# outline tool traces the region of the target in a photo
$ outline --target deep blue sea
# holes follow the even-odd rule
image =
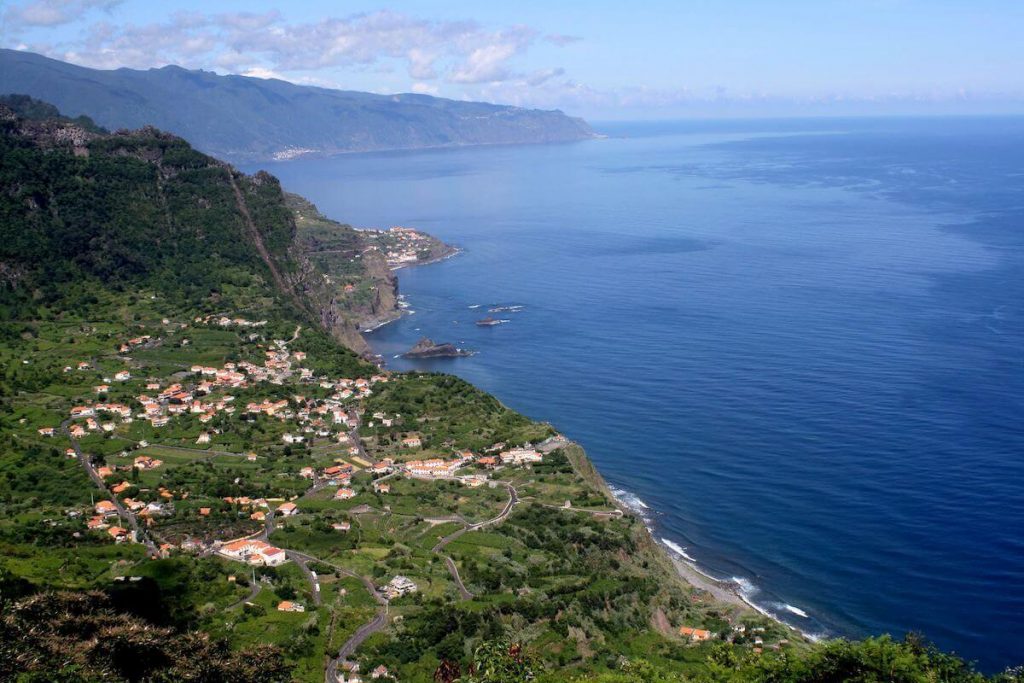
[[[574,144],[348,156],[271,165],[287,189],[306,195],[331,217],[363,227],[405,225],[423,229],[465,249],[456,259],[400,273],[401,289],[415,313],[370,335],[371,344],[395,368],[420,367],[457,373],[534,418],[548,420],[583,445],[608,481],[648,519],[655,533],[716,577],[734,578],[752,601],[807,633],[834,636],[917,631],[992,670],[1024,661],[1024,118],[968,118],[598,125],[609,138]],[[478,350],[471,358],[414,363],[393,359],[423,335]],[[495,314],[512,322],[489,329],[473,325],[494,305],[522,305],[521,312]]]

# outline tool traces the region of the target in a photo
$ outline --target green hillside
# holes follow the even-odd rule
[[[154,125],[182,136],[204,151],[235,161],[267,160],[298,155],[473,145],[560,142],[590,138],[593,134],[586,122],[555,112],[476,102],[464,102],[416,94],[381,95],[297,85],[280,80],[220,75],[173,66],[146,70],[101,70],[82,67],[23,51],[0,49],[0,92],[22,93],[50,102],[72,116],[86,115],[111,130]]]
[[[619,509],[580,447],[460,379],[438,373],[387,373],[345,346],[356,318],[337,289],[391,285],[358,257],[373,247],[389,258],[388,243],[326,220],[267,174],[247,176],[156,129],[107,134],[59,117],[23,118],[0,107],[0,611],[0,681],[315,682],[384,669],[383,681],[586,681],[597,683],[680,681],[1021,681],[1019,671],[987,679],[956,657],[937,652],[919,637],[815,644],[752,610],[685,583],[639,519]]]

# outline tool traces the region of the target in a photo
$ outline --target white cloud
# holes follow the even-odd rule
[[[26,27],[52,27],[77,21],[93,10],[109,11],[120,4],[123,0],[33,0],[22,4],[9,7],[3,14],[4,26],[6,30],[16,30]]]
[[[399,64],[416,83],[435,80],[461,84],[493,83],[522,78],[514,62],[541,38],[539,32],[527,26],[514,26],[496,31],[470,21],[432,21],[386,10],[300,23],[288,22],[278,11],[207,14],[181,11],[160,22],[148,24],[115,24],[103,21],[88,25],[81,40],[58,46],[36,46],[84,65],[103,68],[122,66],[143,68],[174,63],[193,68],[218,68],[238,73],[262,70],[282,75],[336,68],[387,70]],[[77,6],[110,4],[110,0],[77,0]]]
[[[281,74],[272,70],[260,67],[253,67],[241,73],[244,76],[263,79],[273,79],[288,80]]]
[[[439,89],[436,85],[420,82],[415,82],[411,87],[411,92],[421,94],[437,95],[439,93]]]

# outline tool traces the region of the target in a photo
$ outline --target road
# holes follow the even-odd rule
[[[519,502],[518,494],[515,488],[508,482],[498,482],[509,490],[509,499],[505,507],[499,515],[491,519],[468,526],[468,530],[477,530],[503,521],[510,513],[514,505]]]
[[[541,503],[540,505],[547,508],[563,510],[588,514],[598,517],[622,517],[624,513],[620,510],[595,510],[562,505],[545,504]]]
[[[494,518],[464,527],[443,538],[433,547],[432,551],[441,555],[450,574],[463,600],[473,599],[474,595],[467,589],[462,580],[455,562],[449,555],[441,553],[444,547],[464,534],[469,531],[480,529],[503,521],[510,513],[515,504],[519,502],[517,491],[509,482],[499,482],[509,490],[509,499],[502,511]]]
[[[306,565],[310,562],[316,562],[333,568],[345,575],[359,579],[378,603],[380,607],[372,619],[358,628],[354,634],[342,645],[336,658],[330,659],[325,669],[325,683],[338,683],[338,666],[352,655],[359,646],[370,636],[383,628],[387,625],[388,601],[378,590],[370,579],[338,565],[320,559],[303,552],[292,550],[287,550],[288,557],[294,561],[302,568],[304,572],[309,572]]]
[[[311,592],[314,604],[319,607],[322,602],[319,580],[315,572],[309,569],[308,564],[309,560],[302,554],[290,550],[286,550],[286,557],[294,562],[304,574],[311,585]]]
[[[462,581],[456,565],[453,559],[447,555],[442,555],[443,558],[450,574],[455,582],[460,595],[463,600],[471,600],[475,595],[467,589]]]
[[[70,441],[77,459],[97,488],[104,492],[113,503],[119,516],[133,531],[137,540],[145,544],[150,555],[156,555],[158,551],[157,547],[144,528],[140,526],[134,513],[126,509],[118,498],[110,492],[105,483],[93,466],[88,456],[84,454],[77,440],[71,435],[69,426],[73,420],[68,419],[61,422],[61,429]]]
[[[330,660],[325,670],[325,683],[338,683],[341,679],[338,674],[338,666],[352,655],[359,646],[369,637],[386,626],[387,622],[387,612],[383,609],[377,613],[373,619],[360,627],[342,646],[339,651],[338,657]]]
[[[256,581],[252,586],[249,594],[245,597],[227,608],[225,610],[232,610],[240,607],[249,602],[253,601],[262,590],[262,582]]]
[[[248,453],[239,453],[219,450],[209,449],[204,450],[164,444],[153,444],[157,448],[177,451],[197,456],[207,456],[203,459],[211,459],[217,456],[247,457]]]

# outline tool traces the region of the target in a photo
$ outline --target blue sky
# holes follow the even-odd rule
[[[418,92],[564,110],[593,118],[670,118],[692,116],[826,115],[913,113],[1024,113],[1024,4],[1021,0],[929,1],[910,0],[638,1],[505,2],[397,0],[385,3],[360,0],[284,2],[269,0],[202,2],[192,0],[15,0],[0,3],[0,39],[5,47],[27,49],[88,66],[145,68],[169,64],[373,92]]]

